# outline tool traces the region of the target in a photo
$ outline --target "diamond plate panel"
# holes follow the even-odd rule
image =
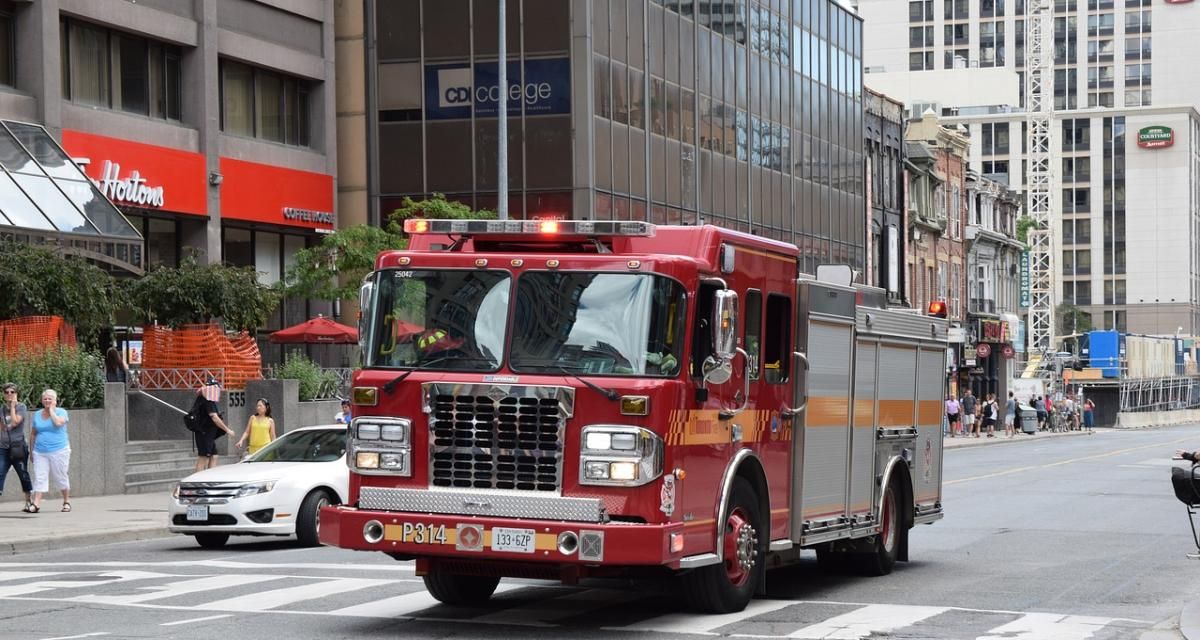
[[[363,487],[360,492],[359,505],[361,509],[460,515],[485,516],[600,523],[606,521],[606,514],[600,501],[596,499],[541,496],[535,494],[402,489],[393,489],[374,487]]]

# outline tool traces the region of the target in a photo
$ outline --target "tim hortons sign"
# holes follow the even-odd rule
[[[97,181],[97,186],[103,194],[113,201],[144,207],[160,208],[164,205],[165,199],[164,188],[160,186],[149,186],[138,170],[133,170],[126,176],[122,178],[120,174],[121,169],[120,164],[105,160],[102,167],[101,178]]]

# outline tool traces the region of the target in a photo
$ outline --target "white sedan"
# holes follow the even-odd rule
[[[345,459],[347,428],[342,425],[300,428],[290,431],[243,461],[198,472],[182,480],[174,489],[168,510],[170,532],[194,536],[201,547],[214,548],[223,546],[231,535],[295,535],[303,546],[318,546],[319,510],[325,505],[342,503],[347,496],[349,475]]]

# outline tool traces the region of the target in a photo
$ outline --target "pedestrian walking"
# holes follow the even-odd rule
[[[41,400],[43,408],[32,415],[31,447],[33,463],[33,488],[29,513],[40,513],[43,494],[49,493],[51,481],[61,492],[63,501],[61,512],[71,512],[69,476],[70,446],[68,433],[69,413],[58,405],[58,396],[55,390],[47,388],[42,393]]]
[[[1013,392],[1009,391],[1006,403],[1004,420],[1006,437],[1010,438],[1015,437],[1015,422],[1017,414],[1017,404]]]
[[[1070,396],[1066,396],[1063,409],[1064,417],[1067,422],[1067,430],[1073,431],[1078,430],[1079,426],[1076,411],[1076,406],[1074,401]]]
[[[1089,432],[1093,431],[1094,425],[1094,412],[1095,406],[1092,400],[1089,398],[1084,402],[1083,409],[1083,416],[1084,428]]]
[[[195,471],[200,471],[217,466],[218,453],[216,443],[216,438],[226,434],[231,436],[235,433],[225,423],[219,414],[220,385],[216,378],[210,376],[198,390],[191,412],[200,417],[200,429],[194,432],[194,439],[198,457]]]
[[[245,431],[236,444],[236,448],[240,449],[248,442],[247,454],[252,455],[276,439],[276,424],[271,415],[271,409],[270,402],[264,398],[259,398],[256,403],[254,415],[249,417]]]
[[[344,398],[341,402],[341,409],[335,416],[334,421],[339,424],[350,424],[352,420],[352,406],[350,400]]]
[[[32,487],[32,483],[28,470],[29,447],[25,437],[25,426],[28,420],[26,405],[18,401],[18,389],[13,383],[3,385],[3,403],[0,407],[0,494],[2,494],[9,469],[15,470],[25,496],[24,512],[30,512]]]
[[[988,438],[994,437],[994,429],[998,407],[993,393],[988,393],[985,397],[985,402],[982,411],[983,425],[986,429],[986,433]]]
[[[971,435],[978,437],[978,432],[979,426],[976,418],[977,404],[977,400],[973,395],[971,390],[968,388],[965,394],[960,401],[962,426],[964,436]]]
[[[960,427],[959,422],[959,416],[961,409],[959,402],[954,398],[953,394],[949,394],[945,402],[947,420],[949,427],[949,433],[950,437],[954,437],[958,432]]]
[[[1038,427],[1039,431],[1044,431],[1049,428],[1048,415],[1046,408],[1046,404],[1041,396],[1031,399],[1030,403],[1037,415]]]

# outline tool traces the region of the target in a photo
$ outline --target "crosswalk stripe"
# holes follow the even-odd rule
[[[906,605],[870,605],[828,619],[820,623],[803,628],[791,633],[786,637],[822,640],[861,640],[875,634],[883,634],[921,621],[944,612],[950,608],[944,607],[910,606]]]
[[[170,575],[150,572],[130,571],[118,571],[98,575],[97,577],[107,578],[111,576],[111,579],[101,580],[50,580],[30,582],[24,584],[0,586],[0,598],[17,597],[30,595],[58,589],[83,588],[105,586],[126,581],[171,577]],[[60,575],[74,575],[72,574],[56,574]]]
[[[341,578],[323,579],[310,584],[258,592],[197,605],[197,609],[250,612],[268,610],[298,602],[357,590],[394,584],[396,581],[377,579]]]
[[[1044,613],[1029,613],[1004,625],[991,629],[986,636],[982,636],[977,640],[1035,640],[1041,638],[1055,638],[1055,640],[1085,640],[1116,619],[1112,618]]]
[[[107,596],[101,595],[87,595],[67,599],[72,601],[102,604],[123,605],[137,604],[205,591],[237,587],[280,579],[276,575],[247,575],[233,574],[206,577],[170,583],[162,586],[152,587],[150,592],[130,595]]]
[[[61,575],[53,572],[39,572],[17,571],[0,571],[0,582],[36,578],[48,576]]]
[[[582,614],[641,597],[639,594],[606,589],[586,589],[563,596],[540,600],[530,606],[516,606],[471,619],[474,623],[537,625],[552,627],[556,621]]]
[[[684,633],[714,635],[713,630],[753,617],[785,608],[797,603],[793,601],[779,600],[753,600],[742,612],[714,615],[705,615],[688,612],[684,613],[676,613],[659,616],[630,625],[617,627],[604,627],[605,630],[626,631],[649,631],[667,633]]]
[[[407,617],[411,614],[442,604],[426,591],[419,591],[351,606],[327,612],[326,615],[359,617],[390,618]],[[521,588],[525,588],[527,585],[505,583],[501,582],[496,589],[496,593],[501,593]]]

